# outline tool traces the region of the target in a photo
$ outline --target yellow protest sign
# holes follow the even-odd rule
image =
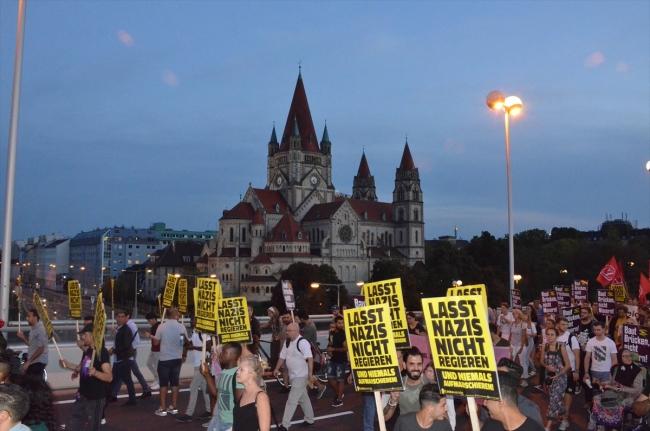
[[[188,303],[187,290],[188,284],[187,279],[180,279],[178,282],[179,293],[178,300],[178,309],[181,314],[187,313],[187,307]]]
[[[93,339],[95,346],[95,351],[100,350],[103,345],[104,339],[106,319],[106,315],[104,306],[103,297],[102,293],[100,292],[97,298],[97,302],[95,308],[95,314],[93,322]]]
[[[221,287],[218,280],[210,278],[197,278],[196,294],[195,309],[196,329],[204,333],[217,334],[216,322],[217,318],[216,312],[217,308],[217,301],[221,296]]]
[[[486,288],[484,284],[477,285],[472,285],[456,287],[448,288],[447,292],[447,296],[456,296],[479,295],[482,297],[485,310],[487,311],[488,307],[487,297],[487,293]]]
[[[442,394],[479,397],[493,399],[500,399],[500,389],[498,383],[495,357],[488,327],[488,323],[482,297],[477,295],[422,299],[428,337],[440,389]]]
[[[400,372],[390,319],[390,309],[386,303],[350,309],[344,311],[346,338],[352,371],[356,390],[363,391],[404,390]]]
[[[624,303],[626,299],[627,295],[625,285],[623,284],[611,284],[609,289],[615,291],[615,300],[618,304],[618,302]]]
[[[394,341],[397,349],[411,348],[410,340],[408,334],[408,327],[401,285],[401,279],[397,278],[377,282],[367,283],[363,285],[362,294],[365,296],[367,305],[387,304],[389,308]]]
[[[252,343],[252,337],[247,302],[245,297],[233,297],[218,300],[217,315],[217,331],[219,344],[231,342]]]
[[[165,287],[163,294],[163,300],[162,305],[166,308],[171,307],[174,297],[176,286],[176,284],[179,279],[172,274],[167,274],[167,279]]]
[[[82,315],[82,307],[80,285],[77,280],[68,280],[68,294],[70,314],[71,319],[81,319]]]
[[[53,335],[53,328],[50,321],[49,317],[41,299],[37,293],[34,293],[33,300],[35,308],[39,315],[40,320],[43,324],[45,328],[47,335],[48,339],[52,339]]]

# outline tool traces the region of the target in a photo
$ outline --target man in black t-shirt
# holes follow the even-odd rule
[[[81,362],[77,366],[63,359],[59,361],[60,367],[69,369],[80,376],[80,385],[66,425],[66,430],[73,431],[82,430],[87,422],[92,431],[99,431],[102,414],[112,379],[109,356],[107,349],[103,347],[97,351],[91,364],[95,347],[92,335],[93,331],[93,324],[88,324],[80,332],[82,340],[88,348],[83,354]]]
[[[543,431],[544,427],[536,421],[522,414],[518,407],[518,394],[517,389],[519,385],[519,381],[508,373],[503,371],[498,371],[498,379],[501,395],[501,400],[485,400],[484,405],[489,411],[490,417],[482,426],[481,431],[505,431],[504,424],[507,424],[510,431]]]
[[[327,374],[330,386],[334,391],[337,396],[332,404],[332,407],[340,407],[343,405],[342,400],[345,384],[345,374],[349,360],[347,354],[348,349],[344,327],[344,319],[342,315],[337,315],[334,321],[335,323],[334,330],[329,333],[329,343],[327,349],[327,353],[330,357]]]

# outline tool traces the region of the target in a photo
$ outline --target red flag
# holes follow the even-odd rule
[[[641,271],[640,273],[639,296],[639,304],[642,305],[647,305],[648,301],[646,296],[650,291],[650,281]]]
[[[625,282],[625,278],[621,261],[617,261],[617,271],[612,282],[614,284],[624,284]]]
[[[613,256],[603,268],[597,278],[597,280],[603,287],[607,287],[614,279],[618,271],[618,266],[616,260],[614,256]]]

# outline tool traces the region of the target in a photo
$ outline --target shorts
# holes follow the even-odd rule
[[[328,363],[327,376],[328,379],[335,379],[340,382],[345,380],[345,375],[347,367],[347,364],[339,363],[331,361]]]
[[[157,372],[158,370],[160,388],[167,388],[168,384],[174,387],[179,386],[179,379],[182,363],[182,359],[173,359],[175,360],[159,361],[158,363]]]
[[[576,384],[573,378],[573,372],[569,371],[567,378],[567,386],[565,392],[565,393],[573,395],[576,393]]]

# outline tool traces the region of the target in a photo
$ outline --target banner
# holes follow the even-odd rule
[[[283,296],[285,303],[287,311],[291,311],[295,310],[295,301],[291,281],[284,281],[284,279],[281,283]]]
[[[216,313],[217,309],[217,302],[221,297],[221,287],[218,279],[206,278],[197,278],[197,285],[195,289],[197,292],[195,307],[196,329],[202,332],[217,335],[216,323],[217,319]]]
[[[615,292],[611,290],[607,289],[597,289],[598,314],[605,316],[610,316],[612,317],[616,315],[615,306],[616,308]]]
[[[520,290],[516,289],[511,290],[512,296],[512,308],[521,310],[522,308],[521,294]]]
[[[102,294],[100,291],[98,298],[97,304],[95,310],[95,314],[93,322],[93,340],[95,345],[96,351],[100,351],[103,345],[105,332],[106,316]]]
[[[650,328],[643,326],[639,326],[624,324],[622,330],[622,335],[621,340],[623,348],[629,349],[630,351],[639,355],[638,361],[646,365],[649,365],[650,345],[649,338]]]
[[[178,282],[179,295],[178,296],[178,309],[181,314],[186,314],[187,312],[188,298],[187,293],[188,283],[187,279],[179,279]]]
[[[77,280],[68,280],[68,294],[70,314],[70,319],[82,319],[82,306],[80,285]]]
[[[405,306],[402,293],[401,284],[401,279],[397,278],[370,283],[363,284],[362,294],[366,297],[366,303],[370,306],[381,304],[388,304],[390,312],[390,321],[392,326],[393,338],[395,342],[396,349],[405,349],[410,347],[410,341],[408,335],[408,326],[406,318]]]
[[[574,280],[572,292],[572,296],[576,302],[583,301],[588,301],[588,280]]]
[[[167,274],[167,279],[163,295],[163,300],[162,305],[166,308],[171,307],[173,302],[176,286],[179,278],[174,276],[173,274]]]
[[[570,286],[565,286],[555,285],[553,287],[557,295],[558,307],[560,308],[571,307],[571,290]]]
[[[480,284],[478,285],[470,285],[457,287],[447,288],[447,296],[458,296],[477,295],[481,295],[483,300],[483,304],[486,311],[488,309],[487,294],[486,288],[484,284]]]
[[[232,342],[237,342],[247,344],[253,342],[248,311],[247,301],[245,297],[234,297],[221,299],[217,301],[217,322],[216,326],[218,337],[218,343],[221,344]]]
[[[52,339],[53,335],[53,328],[50,321],[49,317],[41,299],[37,293],[34,293],[33,297],[34,307],[36,309],[39,316],[40,320],[43,324],[47,334],[48,340]]]
[[[580,319],[580,306],[574,306],[572,307],[566,307],[561,309],[561,315],[567,319],[568,323],[568,327],[567,332],[572,333],[577,333],[579,329]]]
[[[625,286],[622,284],[611,284],[609,288],[613,291],[615,292],[615,301],[617,302],[624,303],[626,299],[627,296]]]
[[[363,391],[404,390],[393,336],[393,328],[389,325],[391,312],[387,302],[375,305],[344,310],[346,338],[353,377],[356,391]]]
[[[555,290],[550,290],[548,291],[541,291],[542,307],[543,311],[543,315],[555,315],[559,313],[557,294]]]
[[[352,303],[351,307],[354,308],[365,307],[366,305],[366,301],[364,296],[358,295],[355,295],[351,296]]]
[[[460,297],[428,298],[422,300],[428,335],[441,394],[446,395],[472,396],[491,399],[500,399],[500,389],[498,384],[496,364],[486,313],[481,296],[475,295]]]

